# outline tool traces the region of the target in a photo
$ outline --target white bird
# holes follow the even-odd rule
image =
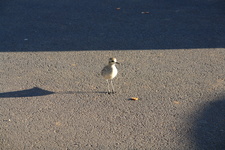
[[[117,58],[109,58],[109,62],[107,66],[105,66],[101,72],[101,75],[106,79],[108,86],[108,94],[115,93],[114,87],[113,86],[112,79],[115,78],[118,72],[118,71],[115,65],[118,64],[119,64],[116,59]],[[110,87],[108,79],[109,81],[110,79],[112,90],[112,92],[110,92]]]

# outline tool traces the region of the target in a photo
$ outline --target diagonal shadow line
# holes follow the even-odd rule
[[[106,93],[108,92],[98,91],[69,91],[55,92],[42,89],[38,87],[33,87],[35,88],[18,91],[16,91],[0,93],[0,98],[8,98],[25,97],[29,97],[44,96],[52,94],[77,94],[94,93]]]

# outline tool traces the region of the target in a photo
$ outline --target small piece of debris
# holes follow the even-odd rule
[[[55,125],[57,126],[61,126],[61,122],[56,122]]]
[[[140,12],[143,14],[149,14],[151,12]]]
[[[122,8],[116,8],[116,10],[120,10]]]
[[[130,100],[134,100],[135,101],[139,99],[136,97],[131,97]]]
[[[178,101],[173,101],[174,104],[180,104],[180,102]]]
[[[2,121],[6,121],[11,122],[11,119],[5,119]]]

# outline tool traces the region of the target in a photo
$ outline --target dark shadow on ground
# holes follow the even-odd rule
[[[99,93],[108,94],[108,92],[100,91],[63,91],[61,92],[57,92],[54,94],[80,94],[93,93]]]
[[[24,97],[28,97],[43,96],[53,94],[79,94],[94,93],[98,93],[107,94],[107,92],[101,91],[66,91],[54,92],[42,89],[38,87],[33,87],[35,88],[18,91],[16,91],[0,93],[0,98],[9,98]]]
[[[212,102],[208,103],[201,113],[199,118],[196,120],[195,125],[195,130],[194,128],[195,134],[195,138],[197,146],[197,149],[202,150],[225,150],[225,95],[221,97]]]
[[[50,91],[49,91],[41,89],[42,88],[35,87],[34,88],[25,90],[17,91],[10,92],[0,93],[0,98],[9,98],[24,97],[28,97],[43,96],[53,94],[55,93]]]
[[[225,48],[225,0],[219,0],[165,0],[99,0],[95,1],[85,0],[47,0],[43,1],[29,0],[1,0],[0,5],[0,52],[12,52],[45,51],[69,51],[92,50],[120,50],[153,49],[179,49],[202,48]]]

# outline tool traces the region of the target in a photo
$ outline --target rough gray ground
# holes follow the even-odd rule
[[[29,149],[187,149],[225,149],[225,109],[225,99],[224,95],[225,85],[225,49],[166,50],[154,51],[150,50],[124,51],[92,51],[84,52],[80,51],[68,52],[35,52],[1,53],[1,67],[0,120],[0,148],[6,150]],[[117,93],[112,96],[104,93],[107,89],[106,83],[100,75],[101,68],[107,63],[109,57],[116,57],[121,64],[118,66],[119,74],[114,80]],[[131,97],[139,97],[138,101],[127,100]]]
[[[151,0],[62,0],[2,0],[0,4],[0,144],[0,150],[43,149],[49,150],[98,149],[127,149],[132,150],[136,149],[207,150],[225,149],[225,33],[224,0],[159,0],[155,1]],[[105,94],[107,87],[106,81],[100,76],[100,71],[107,62],[109,57],[116,57],[121,64],[118,66],[119,74],[114,80],[117,93],[113,95]],[[131,97],[139,97],[138,101],[127,100]]]

